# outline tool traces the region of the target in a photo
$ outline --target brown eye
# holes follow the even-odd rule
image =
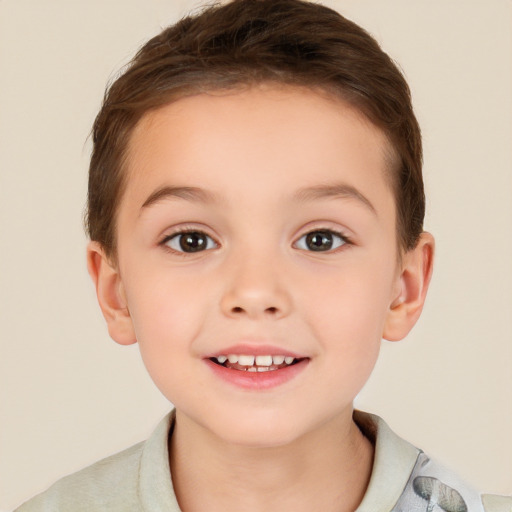
[[[192,253],[198,252],[214,248],[216,244],[211,237],[202,232],[190,231],[191,232],[178,233],[169,237],[164,241],[164,245],[166,245],[172,249],[179,252]]]
[[[328,230],[319,230],[317,231],[313,231],[301,237],[296,244],[298,248],[305,250],[319,252],[325,252],[340,247],[346,243],[346,239],[341,235]]]

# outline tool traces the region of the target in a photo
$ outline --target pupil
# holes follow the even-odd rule
[[[202,250],[206,245],[206,238],[203,234],[195,232],[190,232],[192,233],[187,233],[181,236],[180,241],[180,246],[183,251],[188,252],[196,252]]]
[[[309,248],[313,251],[318,251],[329,250],[332,246],[333,242],[332,237],[329,233],[323,232],[315,232],[307,235],[306,241]]]

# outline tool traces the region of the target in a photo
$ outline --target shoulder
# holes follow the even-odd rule
[[[36,496],[19,507],[15,512],[49,512],[69,510],[76,512],[84,512],[94,510],[115,510],[120,512],[127,511],[139,510],[137,495],[137,478],[141,455],[144,443],[140,443],[121,452],[99,461],[88,467],[59,480],[46,491]]]
[[[58,481],[46,491],[36,496],[19,507],[15,512],[93,512],[107,511],[126,512],[137,512],[145,510],[165,510],[171,512],[179,512],[179,507],[173,490],[169,464],[168,440],[174,424],[174,410],[164,417],[147,440],[109,457]]]
[[[512,512],[512,497],[485,495],[475,489],[453,472],[428,456],[421,451],[406,486],[394,510],[401,512],[409,511],[427,505],[434,510],[436,506],[448,512]]]
[[[485,512],[512,512],[512,496],[503,496],[487,494],[483,494],[482,497]]]
[[[418,510],[444,510],[448,512],[512,512],[512,497],[504,497],[492,495],[484,495],[473,488],[452,472],[417,448],[393,433],[384,421],[376,416],[356,411],[353,418],[363,432],[375,445],[375,456],[371,479],[367,492],[357,512],[372,512],[385,509],[394,512],[409,512]]]

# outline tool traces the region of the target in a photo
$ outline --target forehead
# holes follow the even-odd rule
[[[349,185],[359,188],[368,188],[369,182],[373,182],[370,193],[378,204],[378,194],[390,196],[389,173],[391,152],[386,136],[355,109],[343,101],[309,89],[287,86],[260,86],[239,90],[215,92],[187,97],[145,114],[134,129],[128,146],[126,168],[128,181],[125,201],[140,203],[158,185],[178,185],[203,187],[216,192],[217,197],[232,194],[249,199],[291,194],[299,187],[322,185],[337,178],[350,181]]]

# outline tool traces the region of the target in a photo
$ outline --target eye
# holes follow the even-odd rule
[[[217,245],[215,241],[211,237],[204,233],[199,231],[188,231],[174,234],[167,237],[162,241],[162,245],[164,245],[175,251],[185,253],[193,253],[208,250],[216,247]]]
[[[348,242],[347,238],[340,234],[329,230],[315,230],[317,231],[312,231],[302,236],[296,243],[296,247],[303,250],[319,252],[326,252],[340,247]]]

